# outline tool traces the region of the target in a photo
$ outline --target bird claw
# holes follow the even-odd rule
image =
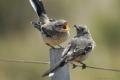
[[[60,48],[65,48],[60,45],[57,46]]]
[[[86,69],[87,65],[86,67],[86,64],[82,63],[82,69]]]
[[[55,49],[55,47],[47,43],[45,44],[53,49]]]
[[[71,65],[73,65],[72,68],[73,69],[74,69],[78,66],[74,64]]]

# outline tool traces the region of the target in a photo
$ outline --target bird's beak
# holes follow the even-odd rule
[[[79,26],[75,25],[73,26],[77,29],[75,30],[79,30]]]
[[[66,32],[67,30],[68,32],[69,28],[68,22],[65,22],[63,28]]]

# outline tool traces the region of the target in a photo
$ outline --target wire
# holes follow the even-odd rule
[[[51,64],[49,62],[39,61],[29,61],[31,60],[27,61],[25,60],[21,60],[9,59],[1,59],[0,57],[0,61],[3,62],[10,62],[23,63],[27,63],[40,64]]]
[[[4,59],[0,58],[0,62],[9,62],[22,63],[26,63],[39,64],[50,64],[50,62],[40,61],[32,61],[28,60],[30,61],[25,60],[21,60],[9,59]],[[120,70],[119,69],[115,69],[105,68],[90,66],[86,65],[86,68],[96,69],[101,70],[112,71],[116,72],[120,72]],[[82,65],[77,65],[77,67],[82,67]]]
[[[98,67],[90,66],[86,65],[86,68],[96,69],[109,71],[120,72],[120,70],[118,69],[114,69],[106,68]],[[83,67],[81,65],[77,65],[77,67]]]

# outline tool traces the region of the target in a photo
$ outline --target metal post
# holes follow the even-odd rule
[[[55,75],[50,79],[53,80],[70,80],[69,69],[69,65],[68,64],[66,65],[55,72]],[[63,50],[63,48],[59,48],[57,49],[50,49],[50,67],[54,66],[60,59],[61,58],[61,54]]]

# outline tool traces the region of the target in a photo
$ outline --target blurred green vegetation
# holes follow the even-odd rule
[[[49,17],[58,19],[61,18],[68,20],[71,27],[71,35],[70,39],[75,33],[73,26],[75,24],[86,24],[89,28],[93,37],[96,42],[97,45],[95,49],[89,57],[85,62],[89,65],[108,68],[113,68],[120,69],[120,57],[119,59],[120,53],[120,4],[120,0],[68,0],[43,0],[46,9],[49,16]],[[0,58],[11,59],[36,60],[45,61],[49,60],[49,47],[46,46],[42,40],[40,36],[40,32],[34,28],[32,26],[30,23],[33,19],[38,18],[36,14],[29,3],[29,0],[0,0],[0,53]],[[49,68],[49,65],[35,64],[12,63],[8,63],[0,62],[0,80],[48,80],[48,78],[41,78],[41,74]],[[119,80],[120,78],[120,73],[107,71],[94,70],[90,69],[82,70],[80,68],[76,68],[78,69],[71,70],[71,80]]]

